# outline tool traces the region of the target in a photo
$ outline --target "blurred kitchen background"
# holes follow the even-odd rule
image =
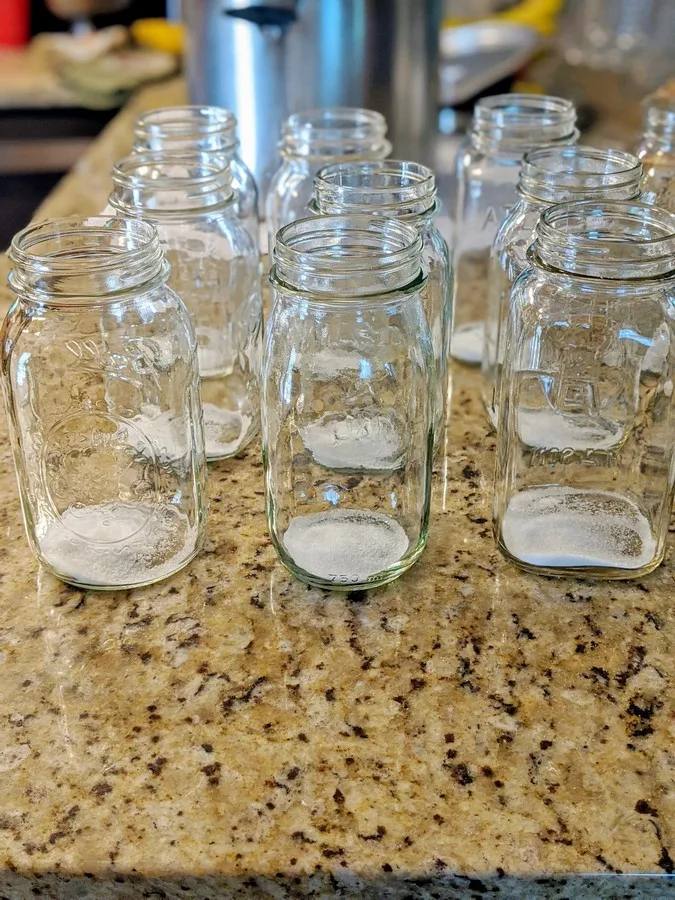
[[[560,94],[576,101],[585,140],[599,146],[629,147],[636,141],[641,116],[640,101],[654,90],[669,91],[667,81],[675,75],[675,0],[275,0],[253,3],[243,0],[182,0],[144,0],[1,0],[0,15],[0,249],[6,247],[13,233],[28,222],[38,204],[133,93],[150,81],[186,75],[191,100],[228,106],[238,115],[242,155],[263,186],[274,163],[280,124],[289,112],[320,105],[363,105],[386,114],[396,157],[413,158],[436,166],[445,210],[451,208],[453,160],[477,97],[512,90]]]

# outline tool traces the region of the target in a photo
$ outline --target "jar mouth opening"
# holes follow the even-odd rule
[[[371,203],[394,194],[401,200],[415,200],[435,193],[436,185],[434,172],[425,166],[414,162],[388,159],[371,161],[336,163],[328,165],[320,169],[315,179],[315,186],[318,192],[340,193],[346,203],[352,195],[372,198]]]
[[[534,124],[542,125],[557,124],[562,121],[574,123],[576,119],[576,110],[572,101],[552,95],[520,94],[501,94],[480,99],[475,106],[474,117],[477,122],[502,127],[530,127]]]
[[[541,215],[535,233],[535,253],[544,263],[571,273],[594,275],[598,277],[628,280],[663,276],[675,272],[675,215],[659,208],[640,203],[604,202],[585,201],[548,207]]]
[[[626,152],[615,150],[603,150],[577,145],[562,147],[545,147],[528,152],[524,155],[519,184],[519,192],[543,201],[554,200],[557,191],[565,194],[584,193],[595,188],[599,190],[634,188],[637,194],[643,167],[636,157]]]
[[[272,281],[316,296],[329,295],[334,302],[351,302],[355,296],[376,295],[385,291],[400,290],[415,281],[420,272],[421,239],[417,229],[398,220],[366,215],[320,215],[298,220],[281,228],[277,234],[273,253],[274,265]]]
[[[191,154],[160,151],[131,154],[118,161],[112,171],[113,191],[110,202],[113,207],[128,210],[145,210],[159,213],[187,211],[205,208],[228,202],[233,196],[230,167],[226,157],[211,153],[196,152]]]
[[[148,137],[184,138],[196,135],[203,136],[216,134],[224,132],[231,133],[233,140],[237,122],[235,115],[229,110],[214,106],[186,105],[174,107],[163,107],[150,110],[139,117],[135,125],[134,132],[137,136]]]
[[[284,131],[289,134],[312,139],[329,139],[333,137],[351,136],[361,134],[365,137],[375,134],[385,135],[387,128],[386,120],[381,113],[368,109],[353,107],[330,107],[313,109],[292,114],[286,121]]]
[[[101,216],[75,217],[48,220],[27,227],[15,235],[10,246],[9,257],[13,265],[9,283],[16,293],[60,294],[75,298],[116,293],[144,284],[164,272],[165,266],[158,235],[153,225],[139,220]],[[121,268],[127,273],[120,277]]]
[[[383,115],[372,110],[346,107],[336,107],[304,111],[291,115],[284,124],[280,145],[281,155],[312,157],[318,160],[341,157],[385,158],[391,151],[391,144],[386,138],[387,124]]]

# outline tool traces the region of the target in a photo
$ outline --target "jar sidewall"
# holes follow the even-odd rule
[[[31,329],[36,307],[23,311],[23,328],[6,349],[3,366],[3,383],[25,526],[32,550],[57,577],[67,576],[44,551],[44,541],[53,523],[70,531],[64,523],[74,501],[88,508],[92,502],[134,504],[124,485],[126,477],[117,466],[129,459],[122,450],[125,440],[138,447],[133,466],[141,465],[146,453],[158,462],[151,437],[136,424],[136,417],[143,415],[142,398],[156,396],[155,364],[148,363],[153,339],[151,326],[168,316],[173,341],[178,341],[172,377],[186,378],[183,392],[162,396],[166,404],[171,396],[182,399],[177,413],[186,417],[184,439],[190,452],[190,471],[177,482],[183,498],[181,509],[194,530],[194,546],[186,545],[184,560],[177,558],[176,569],[187,562],[201,546],[207,508],[204,472],[203,432],[194,408],[199,396],[194,335],[187,312],[177,296],[164,284],[112,305],[91,305],[92,322],[82,320],[82,308],[38,310],[38,329]],[[111,482],[88,482],[86,478],[68,476],[68,453],[77,464],[92,435],[91,453],[114,453],[103,470]],[[23,364],[39,366],[31,378],[17,376],[14,367],[26,352],[27,341],[38,358]],[[147,496],[153,496],[152,509],[160,496],[153,487],[150,495],[141,494],[140,506],[127,506],[140,512]],[[100,337],[88,327],[105,319],[106,327]],[[93,581],[92,587],[119,587],[122,582],[100,583]],[[119,501],[112,492],[117,476],[121,477]],[[137,363],[124,361],[124,353],[139,354]],[[90,412],[80,399],[97,398]],[[159,319],[148,320],[148,310],[154,306]],[[71,574],[66,580],[84,584],[81,577]],[[32,392],[30,402],[24,385],[30,380]],[[117,449],[106,451],[108,439],[123,442],[110,444]],[[80,391],[70,400],[63,394],[70,390]],[[54,326],[45,333],[45,324],[51,320]],[[147,583],[132,577],[131,584]],[[61,333],[63,346],[54,338]],[[58,485],[68,485],[66,495]],[[108,348],[113,355],[106,363]],[[179,376],[178,364],[186,374]]]
[[[555,321],[566,307],[566,299],[578,284],[579,279],[556,279],[557,284],[552,288],[548,273],[529,268],[516,279],[511,299],[508,334],[509,346],[502,373],[493,514],[496,539],[504,550],[502,529],[508,505],[515,496],[538,485],[569,485],[576,490],[582,486],[596,490],[611,491],[637,505],[646,517],[654,543],[652,558],[645,560],[645,569],[652,568],[661,559],[670,516],[675,468],[675,440],[672,404],[668,404],[669,425],[651,423],[650,438],[633,430],[642,415],[648,415],[642,398],[632,411],[626,406],[630,416],[622,421],[619,415],[623,407],[604,406],[605,415],[617,415],[629,444],[619,443],[615,456],[605,458],[590,441],[583,452],[589,454],[587,464],[573,455],[574,449],[557,448],[527,450],[519,435],[519,373],[532,370],[528,361],[529,343],[535,339],[535,329],[544,328],[549,312]],[[653,322],[669,334],[669,359],[659,375],[662,391],[675,377],[675,316],[668,316],[666,305],[675,310],[675,288],[672,284],[655,297],[640,291],[636,299],[651,304]],[[653,435],[665,426],[669,443],[662,448],[667,470],[652,474],[626,468],[633,451],[641,461],[648,440],[660,444]],[[628,329],[636,298],[617,285],[614,289],[617,302],[625,305]],[[579,377],[598,371],[597,353],[587,361],[591,370],[580,368],[571,347],[567,354]],[[609,577],[631,577],[631,570],[609,565]],[[608,332],[617,334],[621,317],[619,312]],[[521,457],[529,451],[535,460],[529,468]],[[643,368],[645,357],[643,353],[633,364]],[[547,336],[543,331],[537,339],[546,347]],[[660,499],[659,507],[650,499],[655,491]],[[554,379],[563,377],[563,372],[550,370]],[[605,475],[605,467],[614,474],[611,480]],[[533,318],[526,326],[524,315]],[[557,569],[553,566],[543,567],[546,571]],[[657,331],[651,337],[650,346],[656,338]],[[535,364],[533,378],[540,368]],[[580,299],[579,309],[583,309],[584,300]],[[558,574],[567,570],[564,564]],[[635,574],[642,574],[642,567]]]

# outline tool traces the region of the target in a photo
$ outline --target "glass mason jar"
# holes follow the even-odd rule
[[[89,589],[128,589],[161,580],[185,566],[201,548],[206,516],[206,479],[194,332],[182,301],[166,286],[167,269],[155,230],[145,223],[95,217],[46,221],[23,230],[12,240],[10,284],[17,296],[2,329],[2,380],[24,521],[31,548],[43,565],[65,582]]]
[[[519,199],[502,224],[492,245],[488,278],[488,301],[485,326],[485,343],[482,362],[483,380],[483,399],[492,424],[497,422],[497,388],[503,357],[503,347],[500,338],[507,319],[512,287],[517,277],[528,265],[527,252],[534,238],[536,224],[543,210],[552,205],[585,200],[631,200],[639,197],[642,168],[636,156],[616,150],[603,150],[577,145],[578,146],[544,148],[525,154],[517,189]]]
[[[460,151],[457,161],[457,179],[458,185],[455,226],[453,274],[454,280],[454,321],[450,352],[454,358],[469,364],[480,364],[483,352],[490,247],[501,223],[517,199],[516,186],[524,152],[548,145],[567,145],[576,143],[579,134],[575,126],[576,112],[572,102],[558,97],[520,94],[507,94],[483,98],[476,104],[471,129],[464,149]]]
[[[227,161],[212,154],[177,155],[159,152],[132,155],[119,161],[112,171],[113,189],[109,202],[117,215],[142,219],[154,223],[171,270],[169,282],[188,308],[197,336],[207,460],[215,460],[236,455],[256,436],[259,424],[259,375],[262,321],[258,251],[235,211]]]
[[[421,238],[415,229],[400,221],[362,216],[318,216],[297,221],[279,230],[270,279],[275,293],[263,364],[263,455],[265,467],[267,512],[271,537],[283,563],[301,580],[320,587],[347,590],[376,587],[395,579],[415,562],[425,546],[429,512],[433,431],[432,404],[434,363],[430,335],[420,296],[427,280],[421,265]]]
[[[665,208],[675,213],[675,99],[667,97],[650,97],[645,104],[644,132],[637,154],[643,165],[643,177],[641,187],[644,202]]]
[[[386,139],[387,123],[382,114],[366,109],[337,107],[313,110],[293,114],[286,120],[279,145],[282,164],[271,179],[266,199],[265,211],[268,231],[268,251],[271,257],[276,233],[280,227],[309,214],[309,204],[312,198],[314,179],[321,167],[332,162],[383,159],[391,153],[391,143]]]
[[[236,135],[237,120],[233,113],[223,108],[211,106],[188,106],[160,108],[148,111],[139,117],[134,128],[134,152],[163,151],[174,153],[214,152],[227,159],[230,169],[235,211],[258,248],[259,242],[258,192],[253,175],[239,155],[239,142]]]
[[[675,427],[673,397],[675,370],[675,215],[649,205],[612,202],[585,202],[551,207],[541,215],[530,254],[532,266],[517,279],[512,298],[501,384],[494,506],[495,536],[502,553],[522,568],[545,574],[622,578],[643,576],[663,560],[675,478]]]
[[[433,222],[439,206],[437,199],[435,176],[431,169],[414,162],[388,160],[332,164],[320,170],[315,180],[315,197],[310,207],[319,214],[340,215],[367,214],[384,216],[404,221],[417,229],[422,240],[422,259],[427,275],[427,285],[422,291],[422,300],[431,334],[435,366],[435,445],[439,450],[443,441],[446,411],[447,381],[447,352],[452,319],[452,290],[448,246]]]

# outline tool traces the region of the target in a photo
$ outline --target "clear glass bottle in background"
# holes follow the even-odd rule
[[[603,150],[577,145],[569,147],[549,147],[527,153],[524,157],[517,189],[519,199],[502,224],[492,246],[488,278],[488,299],[485,328],[485,343],[482,362],[483,380],[483,399],[492,424],[497,422],[497,389],[503,358],[503,345],[500,340],[507,318],[512,287],[517,277],[528,265],[527,252],[534,238],[536,224],[543,210],[552,205],[587,200],[631,200],[639,197],[642,168],[635,156],[618,150]]]
[[[236,133],[237,121],[233,113],[223,108],[211,106],[188,105],[188,106],[160,108],[148,111],[140,116],[134,127],[134,152],[161,151],[174,153],[213,152],[227,159],[230,169],[235,208],[238,215],[258,248],[259,242],[258,190],[252,173],[238,154],[239,144]]]
[[[576,112],[572,102],[558,97],[520,94],[507,94],[483,98],[476,104],[471,129],[464,149],[460,150],[457,161],[457,196],[453,266],[455,310],[450,352],[453,357],[465,363],[480,365],[483,351],[489,253],[494,237],[504,218],[516,201],[516,186],[524,153],[542,146],[575,144],[579,134],[575,126]]]
[[[159,151],[154,153],[134,154],[119,161],[112,171],[113,189],[109,203],[118,215],[146,220],[154,224],[171,268],[169,282],[187,306],[197,335],[207,459],[214,460],[236,455],[256,436],[259,423],[259,375],[262,321],[258,251],[235,211],[227,161],[213,154],[176,155]]]
[[[643,166],[642,188],[643,201],[675,212],[675,98],[663,97],[650,97],[645,102],[644,131],[637,155]]]
[[[292,115],[286,120],[279,145],[282,162],[270,181],[265,207],[268,235],[268,251],[271,257],[276,232],[282,226],[309,214],[309,204],[313,195],[313,182],[320,168],[332,162],[385,159],[391,151],[391,143],[386,139],[387,123],[381,114],[367,109],[334,107],[300,112]]]
[[[380,215],[404,221],[417,229],[422,239],[422,257],[428,281],[422,292],[422,300],[430,330],[435,362],[435,447],[442,448],[445,429],[447,388],[447,358],[452,319],[452,288],[448,246],[433,222],[439,208],[435,176],[431,169],[414,162],[386,160],[332,164],[320,170],[315,180],[315,198],[311,204],[312,210],[325,215],[348,215],[359,214]]]
[[[420,235],[404,222],[364,216],[318,216],[297,221],[278,231],[271,274],[274,302],[267,335],[263,369],[263,443],[268,521],[272,540],[284,564],[301,580],[325,588],[351,589],[376,587],[393,580],[413,564],[425,547],[430,502],[434,363],[430,335],[420,296],[427,280],[422,269]]]
[[[193,558],[202,545],[206,512],[206,480],[195,337],[185,306],[166,283],[168,271],[155,229],[139,221],[95,218],[51,220],[25,229],[12,240],[10,284],[17,296],[2,329],[2,380],[24,520],[30,545],[41,562],[61,580],[89,589],[125,589],[149,584],[173,574]]]
[[[516,281],[511,303],[500,398],[494,508],[495,537],[504,556],[523,568],[543,574],[620,578],[639,577],[662,562],[671,509],[675,474],[675,407],[672,400],[675,368],[675,214],[640,203],[586,202],[550,207],[537,224],[530,267]]]

